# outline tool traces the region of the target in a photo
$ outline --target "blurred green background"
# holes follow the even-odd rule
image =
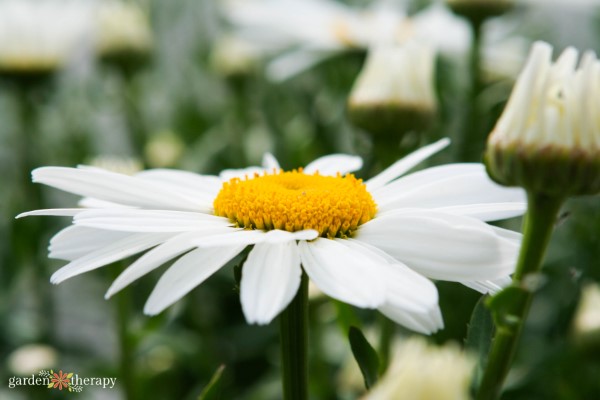
[[[218,366],[225,364],[223,399],[280,399],[278,336],[276,326],[249,326],[243,319],[232,268],[225,268],[158,317],[143,316],[142,307],[164,266],[106,302],[103,297],[110,283],[128,263],[119,263],[71,279],[54,287],[48,277],[64,263],[46,258],[49,238],[69,222],[66,218],[29,218],[16,221],[13,216],[32,209],[75,206],[77,198],[30,183],[29,172],[35,167],[49,165],[69,166],[92,163],[122,169],[165,167],[214,174],[223,169],[257,165],[265,151],[273,152],[285,169],[303,166],[318,156],[338,152],[362,155],[370,169],[358,173],[364,178],[385,166],[371,135],[350,123],[345,109],[348,94],[365,58],[361,49],[343,52],[281,83],[266,79],[261,61],[248,69],[232,73],[214,60],[220,38],[231,29],[221,12],[223,3],[216,0],[149,0],[136,3],[148,18],[153,48],[140,54],[126,51],[113,58],[89,57],[42,76],[2,71],[0,81],[0,233],[0,398],[17,400],[78,397],[82,399],[196,399]],[[583,284],[600,281],[600,205],[597,197],[573,199],[566,204],[545,262],[548,277],[535,300],[504,399],[600,399],[600,350],[598,342],[579,344],[572,322]],[[452,147],[427,162],[479,161],[487,133],[491,130],[511,90],[515,75],[501,71],[511,63],[519,68],[525,55],[514,49],[485,64],[474,99],[471,95],[472,76],[468,69],[470,43],[463,43],[464,52],[439,54],[436,67],[437,115],[429,129],[407,138],[403,144],[411,148],[446,136],[453,139]],[[381,316],[372,311],[352,309],[317,296],[310,306],[311,394],[315,399],[357,399],[365,390],[351,355],[345,331],[348,312],[376,339]],[[524,44],[542,38],[555,46],[555,55],[567,45],[600,51],[600,7],[548,1],[546,5],[521,6],[483,25],[483,34],[492,29],[501,32],[499,41],[488,48],[500,48],[502,41],[516,38]],[[67,394],[36,387],[7,388],[11,376],[29,376],[42,368],[75,372],[82,376],[118,377],[116,389],[105,390],[86,387],[82,393]],[[436,342],[463,342],[471,312],[480,294],[458,284],[438,283],[446,328],[430,339]],[[465,132],[472,128],[469,105],[475,98],[477,138],[465,144]],[[406,11],[412,15],[430,4],[424,1],[405,2]],[[400,144],[392,138],[386,144],[402,155]],[[520,219],[505,223],[513,229],[520,229]],[[354,6],[367,6],[367,1],[351,1]],[[412,334],[397,327],[397,335]]]

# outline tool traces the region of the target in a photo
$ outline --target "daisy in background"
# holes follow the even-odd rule
[[[74,59],[91,46],[91,32],[89,28],[92,24],[92,8],[88,3],[71,0],[52,0],[48,1],[26,0],[5,0],[0,2],[0,72],[21,73],[35,73],[55,71]]]
[[[490,225],[485,222],[521,215],[525,207],[522,190],[499,187],[488,178],[482,164],[452,164],[430,168],[406,175],[407,171],[449,144],[445,139],[421,149],[400,160],[373,178],[363,182],[350,173],[362,167],[361,158],[347,155],[330,155],[315,160],[302,169],[283,171],[272,155],[266,154],[262,167],[223,171],[218,177],[166,169],[149,170],[130,176],[84,166],[78,168],[46,167],[33,170],[33,181],[86,197],[86,208],[55,209],[32,211],[19,215],[52,215],[73,217],[73,223],[51,239],[48,256],[70,262],[51,276],[51,282],[56,283],[136,254],[146,252],[116,278],[106,294],[108,298],[149,272],[174,259],[174,263],[161,277],[145,305],[144,312],[153,316],[173,304],[248,247],[253,246],[243,266],[240,293],[243,313],[249,323],[267,324],[286,308],[297,292],[303,270],[319,289],[329,296],[357,307],[377,309],[396,322],[418,332],[431,333],[443,327],[436,288],[428,278],[460,282],[482,292],[495,291],[510,281],[520,242],[520,234]]]
[[[408,19],[402,2],[386,1],[378,1],[365,8],[357,8],[329,0],[231,0],[225,4],[224,13],[226,20],[232,24],[234,35],[246,41],[257,57],[271,58],[266,68],[267,77],[275,81],[285,80],[308,69],[326,59],[341,53],[354,50],[364,50],[373,45],[388,43],[402,44],[409,39],[417,40],[442,51],[457,52],[466,52],[470,41],[469,27],[466,23],[453,15],[449,10],[441,5],[435,5]]]

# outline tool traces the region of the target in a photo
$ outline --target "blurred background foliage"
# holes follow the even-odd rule
[[[428,162],[478,161],[487,135],[502,109],[531,41],[543,39],[554,45],[557,53],[567,45],[600,51],[600,9],[592,3],[550,2],[521,5],[483,25],[481,32],[500,31],[498,42],[484,48],[476,94],[471,92],[473,78],[469,68],[469,42],[459,44],[464,51],[437,54],[435,86],[439,108],[428,129],[399,141],[389,137],[380,147],[369,133],[350,124],[346,109],[347,98],[366,55],[359,49],[342,52],[283,82],[268,80],[260,59],[240,69],[227,70],[219,56],[221,40],[231,29],[222,12],[224,2],[216,0],[149,0],[133,2],[149,20],[151,47],[134,50],[128,49],[108,57],[81,57],[59,69],[40,74],[21,74],[0,70],[0,229],[3,239],[0,243],[0,398],[13,400],[59,398],[76,395],[83,399],[196,399],[219,365],[224,364],[223,399],[269,400],[280,397],[278,336],[275,326],[250,326],[243,320],[232,267],[223,269],[160,316],[150,318],[142,314],[144,302],[163,268],[105,302],[104,291],[127,263],[115,264],[52,287],[48,277],[63,263],[47,259],[47,241],[68,222],[57,218],[13,219],[16,214],[32,209],[75,206],[77,198],[30,183],[29,173],[35,166],[93,164],[128,171],[144,168],[178,168],[211,175],[223,169],[259,164],[264,152],[272,152],[285,168],[297,168],[324,154],[339,152],[362,155],[367,167],[359,173],[364,178],[385,167],[390,155],[377,152],[392,149],[398,159],[406,150],[448,136],[454,141],[451,147]],[[600,206],[597,196],[570,200],[564,209],[545,262],[547,275],[536,298],[503,399],[600,399],[600,340],[582,340],[573,323],[583,284],[600,281]],[[310,306],[311,394],[315,399],[356,399],[365,391],[347,341],[348,325],[359,325],[375,343],[382,316],[315,296]],[[439,283],[440,300],[446,327],[429,340],[439,343],[464,341],[470,315],[481,294],[457,284]],[[116,389],[105,390],[86,387],[81,394],[66,394],[35,387],[7,388],[9,376],[29,376],[43,368],[75,372],[82,376],[118,377]],[[430,0],[405,1],[404,8],[410,16],[430,6]],[[526,44],[500,51],[508,40]],[[518,231],[521,220],[515,219],[504,224]],[[477,134],[465,143],[466,132],[474,128]],[[397,327],[394,334],[407,336],[412,333]],[[365,7],[368,1],[351,1],[352,6]],[[475,103],[477,116],[470,116]]]

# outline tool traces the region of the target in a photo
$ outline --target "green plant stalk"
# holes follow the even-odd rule
[[[134,400],[136,397],[136,377],[134,357],[135,346],[133,338],[129,331],[131,316],[131,291],[124,291],[115,296],[116,316],[116,322],[119,350],[119,370],[123,385],[125,400]],[[116,268],[112,276],[114,280],[124,268]],[[125,265],[118,264],[123,267]]]
[[[538,194],[528,193],[528,209],[525,222],[523,239],[515,273],[513,277],[513,285],[524,289],[525,293],[523,300],[516,303],[508,313],[512,317],[516,317],[514,324],[503,326],[497,326],[497,332],[489,354],[488,361],[476,399],[481,400],[493,400],[498,398],[515,353],[525,320],[526,320],[534,293],[523,283],[528,276],[539,272],[545,251],[549,242],[557,215],[563,202],[562,198],[551,197]]]
[[[484,145],[486,132],[482,132],[481,119],[481,115],[479,111],[478,97],[482,89],[481,65],[482,37],[483,35],[481,22],[471,22],[472,34],[473,36],[469,62],[469,72],[471,77],[468,110],[468,125],[465,129],[465,133],[462,137],[458,150],[459,161],[480,161]]]
[[[279,319],[280,329],[282,372],[283,396],[284,400],[308,400],[308,343],[308,280],[306,273],[302,272],[301,283],[295,298],[281,314]]]
[[[381,331],[380,332],[378,349],[379,361],[380,362],[379,375],[382,376],[385,372],[389,364],[390,357],[391,351],[391,343],[394,336],[396,326],[394,322],[389,319],[381,314],[379,316],[380,318],[379,323]]]

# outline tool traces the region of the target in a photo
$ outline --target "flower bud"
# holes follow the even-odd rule
[[[391,135],[398,136],[410,131],[421,130],[429,126],[435,113],[436,107],[436,99],[434,91],[434,68],[435,54],[427,47],[420,46],[413,43],[409,43],[402,46],[389,44],[376,46],[369,51],[365,64],[352,89],[348,102],[349,117],[354,124],[376,135]]]
[[[499,183],[509,186],[520,186],[531,192],[556,197],[597,193],[600,189],[600,115],[597,111],[600,100],[600,64],[594,54],[589,52],[584,55],[578,65],[578,52],[572,48],[566,49],[555,63],[551,62],[552,48],[547,43],[536,42],[531,51],[527,62],[516,83],[504,111],[488,139],[485,157],[490,176]]]

